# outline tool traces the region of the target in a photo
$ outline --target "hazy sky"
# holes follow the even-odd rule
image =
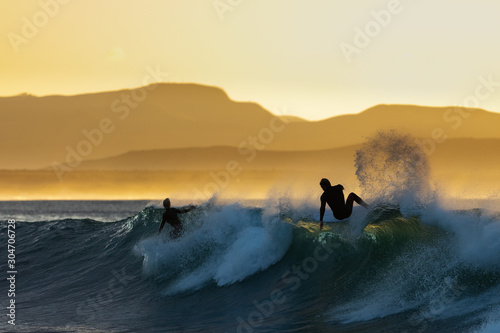
[[[353,0],[72,0],[4,1],[0,15],[0,55],[0,97],[26,92],[38,95],[57,94],[71,94],[136,87],[142,85],[148,68],[157,68],[169,73],[165,82],[193,82],[219,86],[226,90],[232,99],[255,101],[272,110],[277,109],[309,119],[320,119],[343,113],[355,113],[378,103],[404,103],[436,106],[462,104],[475,98],[481,108],[500,112],[500,2],[493,0]]]

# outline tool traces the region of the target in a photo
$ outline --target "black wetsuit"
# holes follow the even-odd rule
[[[335,218],[341,220],[347,218],[352,214],[353,204],[354,201],[361,205],[365,205],[361,198],[359,198],[355,193],[350,193],[346,201],[345,201],[343,192],[344,188],[342,185],[338,184],[338,185],[329,187],[325,190],[321,197],[321,209],[325,209],[325,205],[327,202],[331,209]]]
[[[162,220],[162,225],[166,222],[170,224],[173,228],[173,229],[170,233],[171,238],[175,238],[179,237],[182,232],[183,228],[183,227],[179,218],[177,214],[187,212],[187,210],[182,210],[175,208],[169,208],[164,212]]]

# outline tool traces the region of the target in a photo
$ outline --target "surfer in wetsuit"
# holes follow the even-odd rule
[[[324,191],[321,197],[320,220],[320,230],[323,226],[323,219],[325,211],[326,202],[332,210],[333,214],[336,219],[341,220],[347,218],[351,215],[353,207],[353,202],[357,203],[365,208],[369,207],[361,198],[354,193],[349,194],[346,201],[344,201],[343,186],[339,184],[335,186],[331,186],[330,180],[324,178],[320,180],[320,185]]]
[[[183,227],[181,223],[177,214],[182,213],[186,213],[196,208],[195,206],[191,206],[187,208],[182,209],[172,208],[169,198],[167,198],[163,201],[163,205],[166,211],[163,215],[162,221],[159,229],[158,234],[160,233],[164,226],[166,222],[170,224],[174,229],[170,232],[170,237],[173,239],[179,237],[183,230]]]

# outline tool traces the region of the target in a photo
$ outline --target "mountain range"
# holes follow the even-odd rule
[[[341,149],[344,155],[354,147],[361,144],[378,131],[392,129],[413,135],[424,143],[437,143],[452,139],[500,139],[500,114],[478,109],[469,109],[461,107],[426,107],[410,105],[378,105],[356,114],[338,116],[318,121],[309,121],[286,114],[286,105],[277,116],[254,102],[233,102],[221,88],[194,84],[181,84],[172,83],[152,85],[135,89],[70,96],[51,96],[39,97],[27,95],[0,98],[0,112],[2,120],[0,124],[0,151],[4,157],[0,162],[0,169],[35,169],[46,168],[56,163],[81,162],[81,167],[91,168],[92,163],[96,166],[108,168],[170,168],[161,157],[168,148],[168,156],[190,155],[195,165],[202,159],[209,164],[211,158],[226,150],[239,157],[251,158],[257,151],[261,160],[269,150],[282,153],[290,152]],[[170,161],[171,165],[181,163]]]

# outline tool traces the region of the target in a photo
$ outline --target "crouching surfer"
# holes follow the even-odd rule
[[[182,224],[177,214],[186,213],[196,208],[196,207],[191,205],[187,208],[181,209],[171,207],[171,204],[169,198],[167,198],[163,201],[163,205],[166,211],[164,212],[158,234],[161,232],[166,222],[170,224],[174,228],[170,233],[170,237],[173,239],[178,238],[181,234],[183,230]]]
[[[367,209],[370,207],[358,196],[354,193],[350,193],[345,202],[343,193],[344,187],[341,185],[332,186],[329,180],[325,178],[320,180],[320,185],[324,192],[321,196],[320,219],[320,230],[323,226],[323,219],[327,202],[332,211],[335,218],[339,220],[342,220],[349,217],[351,215],[353,207],[353,203],[355,202]]]

